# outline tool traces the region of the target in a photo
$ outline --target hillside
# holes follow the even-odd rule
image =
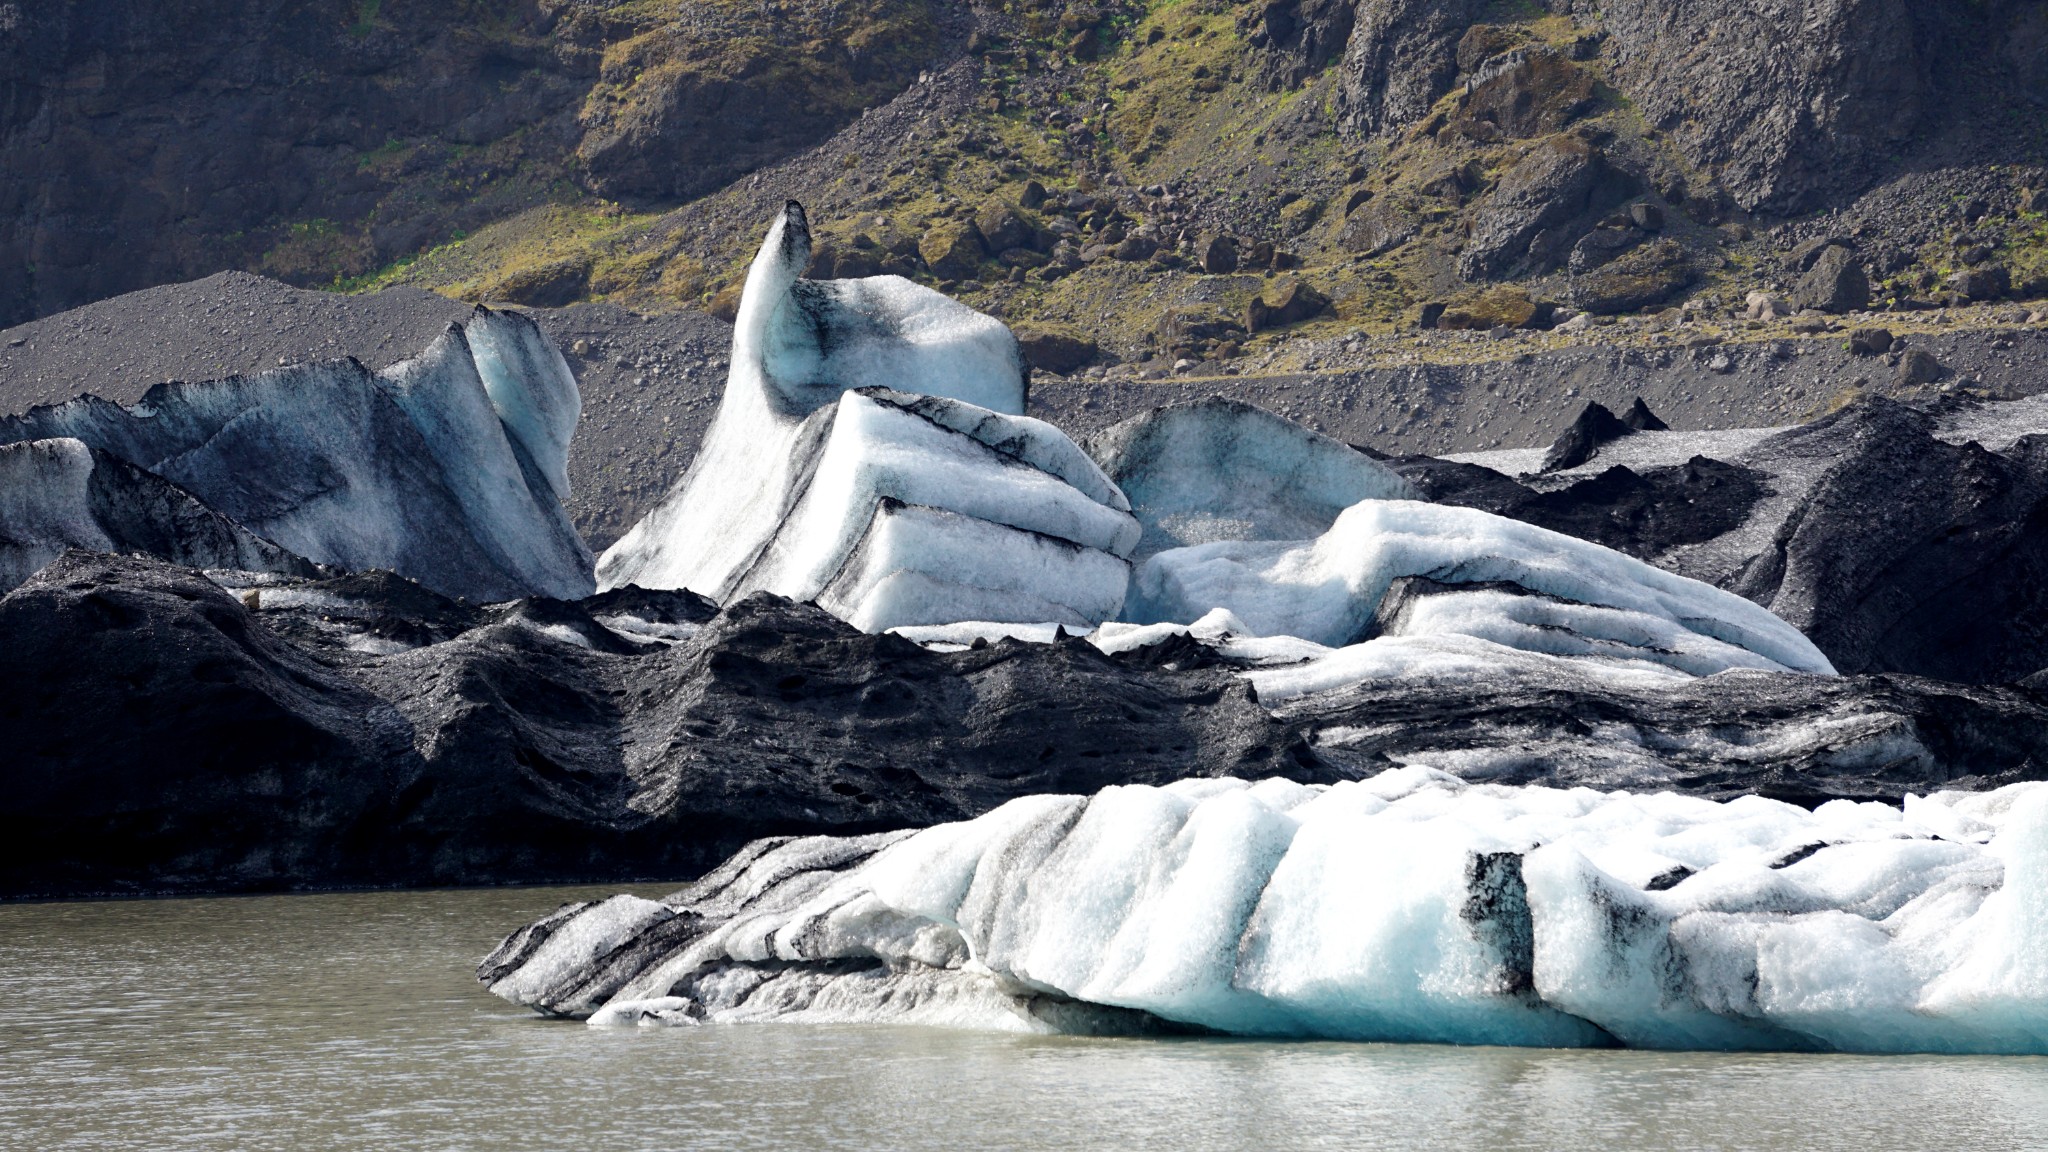
[[[1782,323],[1798,310],[1914,309],[2048,294],[2048,225],[2037,208],[2048,130],[2034,96],[2048,79],[2048,16],[2020,0],[1868,0],[1800,13],[1756,0],[1480,3],[1409,0],[954,5],[897,0],[857,4],[538,0],[498,6],[231,0],[74,1],[0,12],[0,325],[131,289],[235,267],[309,286],[417,285],[459,297],[555,306],[600,299],[643,311],[721,309],[762,224],[785,197],[805,200],[826,239],[814,275],[913,274],[1017,323],[1100,344],[1107,361],[1268,371],[1234,360],[1274,348],[1268,330],[1379,334],[1418,326],[1540,328],[1580,311],[1592,327],[1617,314],[1747,325],[1751,291],[1777,292],[1757,323]]]

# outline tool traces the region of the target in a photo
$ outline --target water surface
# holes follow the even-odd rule
[[[1786,1149],[2019,1148],[2048,1146],[2048,1059],[2020,1058],[1745,1056],[1197,1040],[1043,1039],[904,1028],[725,1027],[607,1030],[536,1018],[488,995],[472,980],[472,965],[506,931],[588,890],[520,889],[0,906],[0,1149],[593,1149],[1176,1149]]]

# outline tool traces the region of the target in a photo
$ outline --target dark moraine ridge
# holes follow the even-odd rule
[[[1835,797],[1897,801],[1904,793],[2041,778],[2048,763],[2048,701],[2026,687],[1965,687],[1898,677],[1719,676],[1673,691],[1622,693],[1595,681],[1383,686],[1261,706],[1250,685],[1197,643],[1109,658],[1084,640],[935,652],[893,635],[865,636],[814,607],[757,595],[718,612],[691,594],[630,592],[482,608],[450,601],[388,575],[268,583],[234,596],[194,571],[142,559],[72,552],[0,601],[0,681],[19,686],[0,706],[0,747],[18,750],[0,800],[0,898],[695,876],[757,836],[911,828],[976,815],[1020,795],[1225,775],[1335,782],[1415,761],[1498,782],[1669,787],[1712,797],[1758,792],[1808,804]],[[659,625],[681,641],[670,645],[633,640]]]

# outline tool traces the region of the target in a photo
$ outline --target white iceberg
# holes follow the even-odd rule
[[[1120,610],[1139,528],[1117,487],[1058,428],[1023,415],[1026,377],[1015,339],[1000,322],[897,276],[818,282],[798,278],[811,249],[802,208],[792,201],[775,222],[750,270],[735,329],[731,371],[720,409],[690,470],[663,502],[603,555],[597,567],[601,587],[688,588],[722,602],[758,590],[816,602],[867,631],[975,619],[1092,625]]]
[[[1753,796],[1722,803],[1673,795],[1472,785],[1423,767],[1331,787],[1221,779],[1018,799],[974,821],[876,837],[763,841],[658,907],[628,898],[568,909],[543,923],[559,944],[513,936],[480,971],[502,996],[601,1023],[867,1019],[1047,1031],[1092,1030],[1149,1019],[1234,1034],[1515,1045],[1864,1051],[2048,1053],[2048,784],[1914,798],[1904,808],[1836,801],[1812,811]]]

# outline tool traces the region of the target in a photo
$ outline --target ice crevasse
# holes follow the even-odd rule
[[[870,1020],[1040,1031],[1128,1031],[1179,1025],[1233,1034],[1518,1045],[1857,1051],[2048,1052],[2048,786],[2028,783],[1982,794],[1942,793],[1897,807],[1836,801],[1813,811],[1753,796],[1722,803],[1677,796],[1471,785],[1423,767],[1330,787],[1215,779],[1016,800],[974,821],[876,837],[764,840],[675,897],[572,905],[508,940],[479,972],[502,997],[602,1024]]]

